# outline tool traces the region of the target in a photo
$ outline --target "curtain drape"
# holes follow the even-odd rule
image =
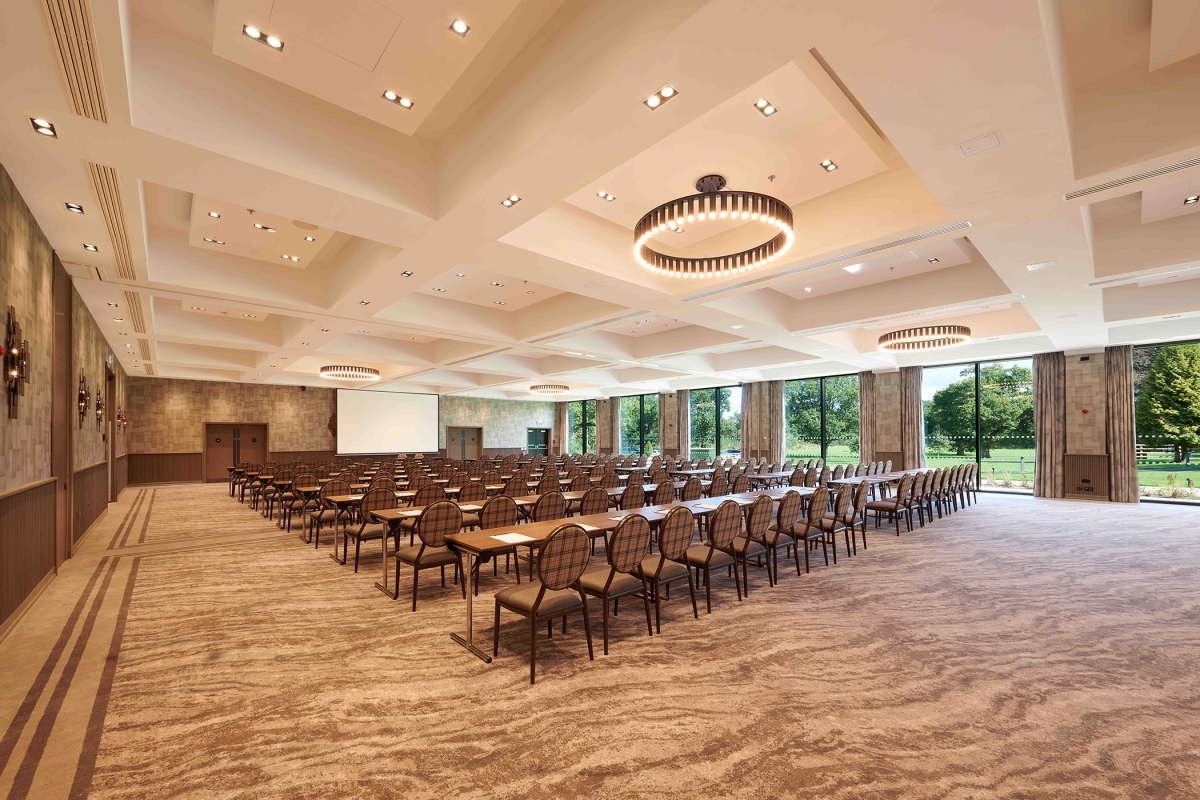
[[[901,395],[900,421],[901,445],[904,469],[915,469],[925,467],[923,404],[921,393],[922,375],[923,367],[902,367],[900,371]]]
[[[860,463],[872,463],[875,459],[875,374],[871,371],[864,371],[859,373]]]
[[[740,450],[742,459],[748,459],[759,456],[760,443],[763,438],[759,431],[760,415],[758,411],[758,405],[759,383],[742,383],[741,432]]]
[[[676,425],[678,436],[679,456],[689,460],[691,447],[690,442],[690,391],[685,389],[676,391],[677,402],[676,407],[677,412]]]
[[[1064,498],[1064,462],[1066,444],[1065,356],[1063,352],[1035,354],[1033,358],[1034,411],[1035,431],[1035,471],[1034,492],[1037,497]]]
[[[1138,502],[1139,497],[1136,452],[1133,382],[1132,347],[1127,345],[1105,348],[1106,376],[1106,438],[1109,457],[1109,499],[1114,502]]]
[[[783,392],[783,380],[742,384],[742,429],[741,446],[743,457],[748,458],[755,457],[779,464],[782,459],[784,447]]]

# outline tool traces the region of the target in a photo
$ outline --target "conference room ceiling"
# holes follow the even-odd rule
[[[0,124],[0,158],[71,274],[79,292],[131,375],[334,386],[317,375],[324,363],[351,363],[380,369],[380,388],[532,400],[528,386],[546,379],[569,385],[571,399],[973,360],[1200,335],[1200,204],[1183,202],[1200,191],[1200,55],[1180,3],[1167,0],[1038,3],[895,4],[868,0],[774,4],[694,0],[649,4],[610,0],[498,0],[457,2],[257,0],[91,2],[96,84],[82,86],[62,73],[57,42],[38,0],[10,0],[5,10],[7,36],[0,57],[5,114]],[[731,188],[769,193],[792,205],[797,239],[789,254],[765,267],[725,278],[683,279],[648,272],[632,259],[633,227],[643,213],[694,188],[706,174],[724,175]],[[757,243],[758,227],[745,221],[694,225],[656,236],[656,246],[682,256],[728,251]],[[964,347],[909,356],[878,352],[877,337],[897,327],[943,323],[969,325],[975,338]],[[666,84],[678,93],[653,111],[642,101]],[[244,35],[243,24],[280,38],[280,50]],[[33,132],[32,117],[53,121],[57,139]],[[384,97],[387,90],[414,101],[409,109]],[[779,110],[767,117],[754,106],[762,98]],[[464,37],[450,28],[456,17],[470,26]]]

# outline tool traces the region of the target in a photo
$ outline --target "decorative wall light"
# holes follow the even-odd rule
[[[25,394],[25,385],[29,379],[29,342],[22,338],[22,332],[16,318],[15,307],[9,306],[8,314],[3,363],[8,399],[9,419],[17,419],[19,398]]]
[[[77,402],[79,415],[79,428],[82,429],[84,420],[86,416],[90,401],[90,394],[87,385],[86,379],[81,368]]]
[[[320,376],[328,379],[352,382],[368,382],[380,380],[380,375],[377,369],[350,365],[329,365],[321,367]]]
[[[102,430],[102,425],[104,409],[104,406],[101,392],[98,389],[95,406],[95,412],[98,432]]]
[[[116,421],[117,428],[122,431],[128,426],[128,420],[126,414],[119,408],[117,412]]]
[[[569,393],[570,387],[562,384],[538,384],[530,387],[530,392],[535,394],[552,395]]]
[[[777,199],[760,193],[745,191],[723,191],[727,181],[720,175],[708,175],[696,182],[698,194],[676,199],[663,204],[644,215],[635,228],[634,257],[643,267],[657,273],[680,277],[718,277],[747,271],[775,261],[790,249],[794,240],[793,217],[791,207]],[[659,253],[646,245],[650,238],[666,230],[681,232],[685,225],[719,219],[742,220],[764,225],[772,238],[758,246],[736,253],[706,257],[681,257]]]
[[[878,338],[879,349],[885,351],[921,351],[939,349],[957,346],[971,341],[971,331],[968,327],[957,325],[937,325],[905,329],[891,332]]]

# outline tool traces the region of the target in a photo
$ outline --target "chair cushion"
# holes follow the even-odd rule
[[[659,578],[660,582],[686,577],[688,570],[686,566],[677,562],[667,561],[663,566]],[[656,554],[643,559],[641,563],[642,570],[646,574],[648,578],[652,578],[654,573],[658,568],[661,557]]]
[[[868,502],[865,508],[872,510],[891,511],[895,510],[898,504],[896,499],[886,499]]]
[[[504,589],[495,595],[497,601],[504,607],[529,615],[542,587],[539,582],[535,581]],[[547,589],[538,610],[538,617],[552,616],[583,608],[579,592],[573,589],[552,590]]]
[[[690,546],[686,552],[686,559],[690,566],[703,566],[711,551],[710,547],[703,544]],[[712,559],[709,563],[711,567],[720,566],[733,563],[733,558],[726,553],[721,551],[717,551],[712,554]]]
[[[742,555],[749,556],[759,555],[766,552],[766,548],[760,543],[756,541],[750,541],[744,535],[740,535],[734,539],[734,547],[735,551]]]
[[[463,512],[463,527],[477,527],[481,525],[480,512]]]
[[[357,527],[346,527],[345,534],[348,538],[366,541],[382,539],[383,535],[383,526],[373,526],[369,525],[360,532]]]
[[[433,548],[427,547],[421,552],[422,545],[414,545],[399,550],[396,554],[397,559],[407,564],[417,564],[418,555],[420,555],[419,565],[423,567],[453,564],[459,560],[457,554],[446,547]]]
[[[613,578],[608,594],[613,597],[631,593],[642,590],[643,584],[641,580],[634,575],[618,572]],[[580,582],[585,591],[592,595],[601,593],[611,571],[609,567],[604,567],[587,571],[580,577]]]

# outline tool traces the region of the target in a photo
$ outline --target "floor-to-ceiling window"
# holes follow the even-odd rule
[[[740,386],[690,390],[690,433],[691,445],[690,458],[712,458],[718,455],[735,455],[741,453],[741,425],[742,391]]]
[[[1032,371],[1030,358],[924,368],[922,380],[927,466],[938,468],[975,460],[979,465],[980,486],[1032,490],[1035,458]]]
[[[785,381],[785,400],[786,458],[797,461],[805,461],[823,458],[832,463],[857,463],[860,457],[859,414],[859,380],[857,374]]]
[[[1136,439],[1136,448],[1140,493],[1145,496],[1189,500],[1200,499],[1200,401],[1200,342],[1133,347]]]
[[[596,447],[595,428],[595,400],[584,400],[567,403],[568,419],[568,452],[573,453],[594,452]]]
[[[628,396],[620,398],[621,440],[621,453],[626,455],[635,454],[652,454],[659,449],[659,412],[657,394],[645,394],[647,395]]]

